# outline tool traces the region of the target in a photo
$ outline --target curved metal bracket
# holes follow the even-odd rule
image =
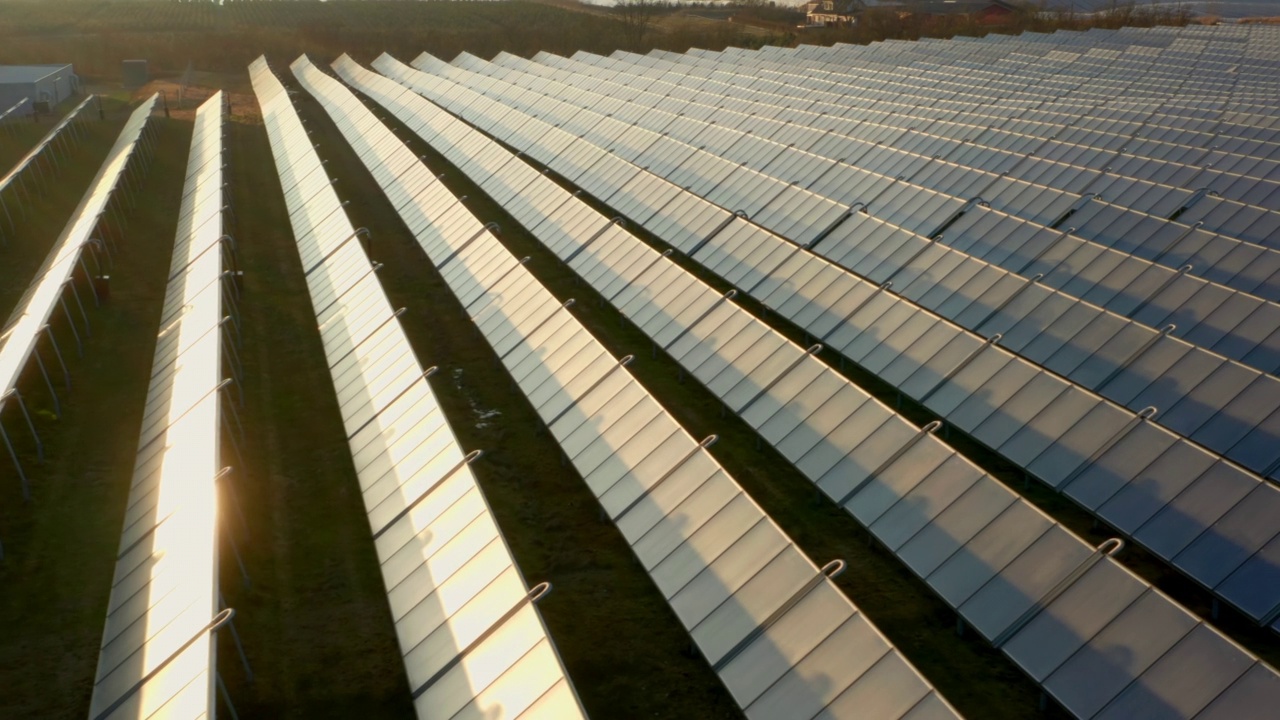
[[[535,603],[539,601],[551,592],[552,586],[550,582],[544,581],[535,586],[529,590],[528,597],[530,602]]]
[[[1113,557],[1119,553],[1125,546],[1124,540],[1117,538],[1110,538],[1097,546],[1096,550],[1101,553],[1109,557]]]

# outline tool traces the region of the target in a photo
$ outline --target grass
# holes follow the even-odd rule
[[[291,2],[184,2],[153,0],[0,0],[0,63],[15,64],[70,62],[83,77],[118,83],[123,59],[147,58],[153,74],[180,75],[190,66],[198,72],[242,73],[244,67],[263,52],[276,61],[287,61],[303,53],[334,55],[347,51],[359,60],[370,60],[381,51],[411,57],[424,50],[447,60],[465,50],[486,58],[505,51],[528,57],[542,50],[567,55],[579,50],[605,54],[621,49],[643,52],[655,49],[683,52],[694,46],[716,50],[731,46],[758,48],[764,45],[822,44],[1004,33],[1128,25],[1187,24],[1186,12],[1124,3],[1114,12],[1089,15],[1018,12],[1007,24],[990,26],[959,16],[943,20],[871,11],[852,27],[796,30],[801,16],[792,9],[747,4],[730,8],[735,21],[711,20],[665,6],[657,7],[652,25],[644,33],[620,20],[609,7],[562,0],[491,2],[420,2],[413,0],[330,2],[299,0]]]
[[[25,119],[9,119],[0,124],[0,175],[7,173],[62,117],[48,117],[42,122]]]
[[[42,1],[38,2],[0,1],[0,63],[71,62],[82,76],[119,82],[123,59],[146,58],[153,74],[182,74],[190,63],[196,71],[242,72],[246,65],[263,52],[274,60],[287,61],[302,53],[335,54],[346,50],[365,60],[384,50],[405,54],[427,51],[451,58],[465,49],[489,56],[503,50],[529,56],[541,50],[570,54],[579,49],[607,53],[627,45],[623,24],[606,12],[588,11],[537,2],[417,2],[410,0],[386,0],[378,2],[168,2],[125,0],[107,3],[91,0]],[[699,36],[722,47],[739,39],[760,43],[758,34],[722,22],[715,29],[673,34],[668,42],[685,45]]]

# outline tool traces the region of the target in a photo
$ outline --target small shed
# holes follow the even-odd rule
[[[143,59],[135,59],[131,60],[124,60],[122,66],[123,86],[128,89],[135,89],[143,87],[149,80],[148,60]]]
[[[45,103],[50,109],[79,92],[79,79],[70,64],[57,65],[0,66],[0,113],[26,98],[26,102],[13,113],[16,115],[30,115],[36,103]]]

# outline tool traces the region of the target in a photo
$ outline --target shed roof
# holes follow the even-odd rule
[[[30,65],[24,66],[0,65],[0,84],[31,83],[38,81],[63,68],[69,68],[70,64],[50,64],[46,65]]]

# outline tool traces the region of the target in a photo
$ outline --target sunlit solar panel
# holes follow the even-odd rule
[[[158,713],[174,719],[213,716],[216,658],[215,629],[231,618],[221,607],[218,586],[218,481],[227,474],[221,458],[224,373],[224,263],[231,246],[224,245],[223,154],[224,97],[218,92],[197,109],[173,254],[110,599],[90,709],[90,718],[146,718]]]
[[[749,294],[764,301],[854,362],[894,383],[907,394],[1071,498],[1262,624],[1271,624],[1280,610],[1280,587],[1264,579],[1278,572],[1271,556],[1280,545],[1276,522],[1255,519],[1270,515],[1278,489],[1258,476],[1277,473],[1272,421],[1280,401],[1277,380],[1155,330],[1150,330],[1027,280],[972,268],[961,274],[984,298],[935,292],[948,286],[927,271],[931,263],[947,263],[940,246],[858,212],[836,217],[840,224],[815,245],[837,247],[837,264],[863,273],[839,275],[825,288],[794,281],[832,272],[821,258],[728,213],[729,203],[718,211],[727,222],[700,238],[665,234],[642,216],[630,216]],[[546,161],[556,171],[615,207],[629,178],[643,173],[615,142],[593,142],[593,136],[615,137],[629,126],[607,130],[607,120],[583,108],[572,115],[583,136]],[[550,137],[558,130],[528,115],[516,122],[521,97],[490,80],[476,79],[503,107],[491,116],[475,110],[481,99],[458,104],[463,116],[541,160],[545,156],[519,137]],[[726,161],[721,172],[708,174],[705,154],[685,164],[699,174],[691,178],[668,173],[667,179],[720,202],[728,179],[751,171]],[[1138,511],[1123,505],[1125,496],[1144,492],[1157,472],[1169,488]],[[817,316],[793,301],[819,289],[829,293]],[[1220,505],[1190,509],[1182,492],[1233,499]],[[1243,466],[1181,462],[1187,456],[1214,457],[1214,452]],[[445,78],[459,72],[425,56],[417,61]],[[919,306],[926,291],[946,310],[940,318]],[[1212,374],[1215,384],[1183,397],[1179,394]],[[537,107],[547,110],[555,101],[544,97]],[[825,218],[812,227],[832,227]]]
[[[134,110],[85,194],[9,318],[0,330],[0,413],[16,404],[25,416],[27,410],[15,385],[41,339],[46,337],[55,344],[48,322],[69,289],[76,302],[81,300],[73,278],[77,268],[82,267],[85,250],[95,239],[93,235],[123,175],[140,145],[146,146],[145,131],[159,95],[153,95]],[[26,477],[9,438],[1,426],[0,434],[23,482],[24,496],[28,493]],[[67,312],[73,331],[77,320]],[[87,296],[96,291],[90,287]]]
[[[1198,620],[1099,553],[1093,552],[1000,485],[984,481],[980,471],[960,472],[967,464],[926,432],[915,430],[874,401],[836,400],[841,379],[829,370],[812,374],[822,364],[770,339],[772,332],[749,317],[733,320],[736,308],[705,288],[704,312],[691,312],[692,324],[672,341],[658,341],[672,357],[771,441],[823,490],[865,524],[988,639],[1025,667],[1045,661],[1043,639],[1031,641],[1044,628],[1080,611],[1068,607],[1093,597],[1115,595],[1118,603],[1098,617],[1090,604],[1092,635],[1074,638],[1053,652],[1049,667],[1030,674],[1066,707],[1082,716],[1092,716],[1104,706],[1127,707],[1123,684],[1098,692],[1095,679],[1079,676],[1082,660],[1117,641],[1145,643],[1144,636],[1174,634],[1154,643],[1183,662],[1195,657]],[[660,311],[667,303],[686,308],[695,286],[643,244],[609,225],[607,217],[581,212],[575,199],[556,199],[553,183],[521,161],[492,151],[478,134],[460,132],[432,106],[400,98],[387,105],[490,194],[510,208],[512,215],[655,340],[682,315]],[[519,117],[508,98],[487,99],[448,78],[414,71],[384,56],[375,66],[533,157],[540,158],[539,137],[556,147],[547,165],[591,193],[598,182],[606,198],[617,189],[608,166],[621,161],[585,140],[563,139],[554,127]],[[742,272],[758,274],[739,288],[765,286],[771,257],[804,256],[794,245],[781,255],[758,252],[764,237],[785,250],[786,242],[721,209],[725,220],[687,238],[686,249],[700,261],[707,247],[715,247]],[[843,310],[818,309],[846,328],[872,327],[894,300],[866,282],[843,285]],[[919,362],[907,375],[924,396],[953,398],[962,407],[966,392],[939,393],[942,381],[968,378],[957,371],[997,349],[978,340],[949,352],[951,371],[927,373]],[[1132,667],[1145,691],[1175,702],[1181,690],[1155,655]],[[1243,666],[1214,682],[1236,689],[1225,702],[1261,709],[1271,701],[1246,688]],[[1192,624],[1146,624],[1130,605],[1159,603]],[[882,346],[883,334],[851,331],[841,347],[861,342],[860,358]],[[1190,702],[1185,716],[1216,713],[1220,706],[1211,694]],[[937,515],[904,523],[912,509],[923,503]],[[1206,626],[1205,630],[1245,658],[1249,655]],[[755,244],[740,255],[733,249],[751,237]],[[866,309],[876,312],[861,323],[853,316]],[[541,212],[523,210],[526,201],[549,209]],[[798,289],[781,276],[774,288]],[[905,348],[896,348],[884,361],[901,356]],[[368,85],[348,74],[347,79],[363,89]],[[736,245],[709,243],[736,237]],[[1081,582],[1081,593],[1064,589]]]
[[[303,59],[293,66],[303,84],[320,98],[529,400],[624,536],[704,655],[749,718],[783,718],[806,716],[895,718],[953,717],[957,715],[826,578],[835,565],[819,570],[717,464],[702,444],[689,435],[597,340],[522,265],[348,90]],[[394,108],[406,90],[343,59],[338,65],[344,76]],[[538,212],[514,190],[535,171],[517,164],[510,176],[485,188],[521,212]],[[502,162],[504,151],[491,144],[472,159]]]
[[[516,566],[469,466],[480,452],[465,452],[457,442],[407,338],[358,239],[362,233],[352,227],[284,87],[262,58],[250,68],[286,201],[375,544],[417,715],[421,718],[449,718],[464,715],[498,718],[583,718],[579,702],[534,604],[548,589],[544,584],[529,588]]]
[[[44,152],[56,144],[65,153],[72,139],[77,139],[81,133],[77,121],[82,110],[93,100],[95,96],[89,96],[76,106],[60,121],[0,179],[0,208],[10,231],[17,230],[16,218],[25,215],[33,190],[39,187],[45,175],[39,168],[36,172],[38,177],[28,178],[23,171],[45,159],[47,170],[53,170],[58,159],[45,157]],[[13,241],[9,233],[0,233],[0,253],[5,244]],[[9,111],[0,114],[0,122],[4,121],[5,116],[25,103],[25,99]]]

